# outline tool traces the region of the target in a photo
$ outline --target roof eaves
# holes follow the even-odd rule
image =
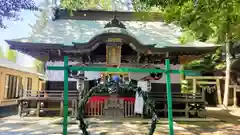
[[[22,72],[34,74],[40,76],[44,76],[44,75],[35,71],[33,71],[29,69],[26,67],[21,66],[17,64],[6,59],[0,59],[0,67],[8,68],[11,69],[16,70]]]

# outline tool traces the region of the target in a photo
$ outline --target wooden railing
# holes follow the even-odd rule
[[[25,90],[24,92],[23,90],[23,95],[18,100],[18,114],[21,116],[23,112],[29,113],[31,111],[36,111],[36,116],[38,116],[40,115],[40,111],[59,111],[61,117],[62,116],[63,116],[63,108],[64,93],[63,91],[49,90],[38,91],[36,90]],[[69,96],[68,103],[69,101],[69,106],[68,110],[73,113],[72,114],[72,115],[76,115],[77,111],[77,106],[78,106],[77,102],[78,98],[78,91],[70,90],[68,92],[68,98]]]
[[[41,98],[46,97],[44,98],[51,97],[63,97],[64,93],[63,91],[57,90],[44,90],[40,91],[36,90],[24,90],[21,97],[19,98],[22,99],[26,99],[32,97]],[[78,98],[78,91],[74,90],[69,90],[68,93],[68,97],[71,98]]]
[[[43,111],[59,111],[61,117],[62,115],[63,117],[63,105],[64,93],[63,91],[49,90],[38,91],[30,90],[25,90],[23,93],[22,98],[21,96],[18,100],[19,110],[19,115],[22,115],[23,112],[34,110],[36,111],[36,115],[39,116],[40,114],[40,110]],[[104,112],[103,113],[104,103],[105,99],[110,96],[95,96],[91,98],[90,99],[86,105],[85,110],[85,115],[89,117],[103,116]],[[68,93],[69,105],[69,109],[72,113],[72,115],[76,115],[77,114],[78,100],[78,91],[74,90],[69,90]],[[124,101],[124,115],[125,117],[129,117],[134,116],[134,104],[135,98],[127,97],[122,97]],[[97,99],[95,98],[94,100],[94,97],[107,97],[95,100]]]
[[[197,115],[199,117],[206,117],[205,108],[205,103],[206,105],[204,92],[191,94],[176,92],[172,92],[172,109],[173,113],[185,113],[185,117],[189,118],[189,114],[193,115]],[[151,92],[150,91],[149,96],[151,99],[154,99],[156,107],[156,111],[160,113],[161,112],[163,112],[165,117],[166,116],[167,116],[168,109],[167,106],[167,93],[165,92]]]
[[[106,101],[108,97],[106,96],[95,96],[91,98],[88,102],[85,107],[85,115],[89,117],[104,116],[104,105],[105,99]],[[134,116],[134,108],[135,98],[127,97],[122,97],[122,98],[124,102],[124,117],[130,117]],[[119,98],[121,98],[120,96]]]
[[[94,101],[90,101],[86,104],[85,109],[85,115],[89,116],[87,117],[103,116],[104,101],[100,100],[92,100]]]
[[[226,78],[223,76],[186,76],[187,81],[188,80],[192,80],[193,84],[192,82],[193,93],[195,93],[199,91],[198,89],[197,91],[197,86],[206,85],[215,85],[217,93],[218,103],[220,105],[222,105],[222,97],[221,95],[220,80],[222,80]],[[201,89],[204,91],[206,91],[206,88],[202,87]],[[210,93],[212,91],[211,89]]]
[[[124,104],[124,116],[127,117],[131,117],[135,115],[134,112],[134,107],[135,101],[126,101],[125,99]]]

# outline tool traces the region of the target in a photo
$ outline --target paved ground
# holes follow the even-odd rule
[[[15,116],[5,118],[0,121],[0,134],[3,135],[13,134],[14,135],[31,135],[35,134],[39,135],[56,134],[61,134],[62,132],[62,126],[58,124],[51,124],[54,120],[54,118],[45,118],[37,119],[35,118],[31,119],[27,118],[23,119],[20,119]],[[96,134],[113,135],[146,135],[149,127],[149,124],[132,124],[128,122],[116,123],[112,122],[114,123],[108,124],[91,124],[89,128],[89,131]],[[166,124],[158,124],[155,135],[166,134],[168,131],[168,125]],[[76,123],[72,125],[69,125],[68,128],[69,134],[79,134],[79,129]],[[184,133],[188,131],[183,128],[179,127],[175,124],[175,131],[178,133]]]
[[[240,135],[240,109],[231,109],[231,111],[215,110],[209,109],[209,116],[217,118],[222,120],[222,122],[192,122],[177,121],[174,125],[174,130],[176,135],[236,135]],[[37,135],[41,135],[62,134],[62,126],[59,124],[54,124],[58,118],[50,117],[52,118],[26,118],[26,117],[22,119],[16,116],[9,116],[11,117],[0,118],[0,135],[33,135],[33,134]],[[94,124],[90,124],[89,131],[96,134],[113,135],[146,135],[147,132],[150,125],[145,122],[141,122],[139,119],[138,122],[133,123],[129,120],[123,121],[120,123],[113,122],[96,124],[96,119]],[[168,126],[167,121],[161,121],[157,126],[156,131],[154,135],[163,135],[168,134]],[[69,134],[79,134],[79,130],[77,124],[73,124],[68,126]]]
[[[240,135],[240,108],[227,108],[230,110],[222,110],[219,108],[208,108],[208,116],[212,118],[215,118],[221,120],[221,122],[178,122],[177,125],[187,130],[192,134],[201,135]]]

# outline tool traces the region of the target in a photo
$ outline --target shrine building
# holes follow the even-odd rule
[[[181,30],[175,26],[170,24],[165,24],[161,19],[161,15],[158,13],[134,12],[118,11],[119,12],[107,11],[81,10],[77,11],[73,11],[73,16],[69,15],[66,9],[57,8],[53,10],[53,14],[47,22],[46,26],[37,33],[29,37],[17,39],[9,39],[5,41],[10,45],[10,48],[29,55],[42,61],[44,61],[46,66],[63,65],[63,56],[69,56],[69,65],[79,65],[103,67],[133,67],[144,68],[151,67],[164,69],[164,61],[167,56],[171,62],[171,69],[180,69],[185,62],[199,58],[208,53],[214,52],[217,48],[217,46],[200,42],[193,42],[185,44],[180,44],[179,39],[181,35]],[[134,80],[140,80],[145,77],[152,77],[152,73],[113,73],[91,72],[85,71],[84,75],[86,78],[84,87],[89,90],[93,85],[93,80],[101,76],[106,76],[115,74],[124,76]],[[63,71],[55,71],[45,70],[47,79],[45,89],[49,91],[63,91]],[[158,78],[151,81],[151,92],[156,93],[154,98],[158,98],[158,91],[161,98],[161,92],[166,92],[165,75],[159,75]],[[180,81],[181,75],[175,75],[171,74],[172,92],[181,92]],[[69,78],[69,91],[77,91],[76,79],[72,78]],[[123,92],[121,97],[134,97],[135,95],[130,93],[130,95]]]

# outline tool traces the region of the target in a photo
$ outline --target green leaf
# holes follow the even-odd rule
[[[44,64],[42,61],[41,61],[37,59],[35,59],[34,63],[36,71],[40,73],[44,73],[44,67],[45,69]]]
[[[16,62],[17,55],[16,51],[9,49],[8,48],[7,59],[11,61]]]

